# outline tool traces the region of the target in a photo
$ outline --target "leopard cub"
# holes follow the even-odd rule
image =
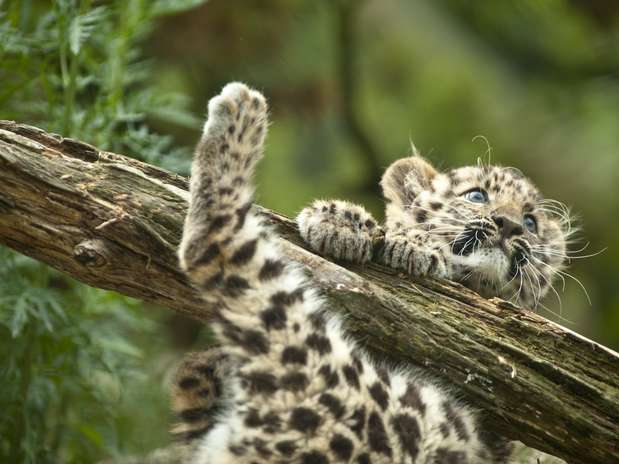
[[[556,201],[544,199],[538,189],[516,169],[496,166],[472,166],[453,169],[441,174],[426,160],[417,155],[398,160],[387,169],[381,182],[387,206],[385,224],[380,228],[364,207],[339,201],[317,201],[298,215],[297,222],[302,236],[311,248],[320,253],[338,259],[359,262],[374,260],[417,276],[426,275],[458,281],[487,297],[499,296],[525,306],[535,306],[551,287],[552,279],[563,269],[566,252],[566,239],[569,232],[569,213],[566,207]],[[376,234],[384,234],[384,245],[375,251]]]
[[[512,446],[503,439],[482,428],[475,413],[448,393],[445,387],[412,368],[391,370],[379,366],[348,337],[338,316],[330,313],[312,281],[281,252],[275,234],[252,208],[254,167],[262,156],[268,122],[266,101],[261,94],[240,83],[232,83],[210,101],[204,131],[195,152],[190,187],[191,198],[179,252],[180,266],[215,313],[212,324],[219,343],[218,349],[188,357],[178,373],[173,390],[174,408],[180,420],[173,431],[192,443],[189,461],[194,464],[267,463],[330,464],[495,463],[507,462]],[[385,225],[379,225],[363,207],[337,200],[316,202],[297,217],[301,235],[314,250],[338,259],[365,263],[373,259],[415,275],[429,275],[457,280],[489,296],[513,297],[522,304],[535,304],[548,289],[554,273],[561,267],[565,246],[563,223],[553,215],[556,205],[543,199],[531,182],[513,169],[494,167],[467,167],[439,173],[425,160],[417,155],[397,161],[387,170],[381,182],[388,205]]]

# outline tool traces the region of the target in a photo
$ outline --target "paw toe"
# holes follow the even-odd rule
[[[250,90],[248,86],[240,82],[233,82],[228,84],[222,89],[221,94],[224,97],[230,98],[236,102],[247,101],[250,97]]]
[[[257,113],[262,113],[267,111],[267,105],[265,97],[259,92],[255,90],[251,90],[249,94],[250,109]]]
[[[230,99],[220,95],[218,95],[210,99],[208,106],[208,110],[209,116],[222,117],[228,118],[233,116],[237,111],[237,107],[234,101]]]

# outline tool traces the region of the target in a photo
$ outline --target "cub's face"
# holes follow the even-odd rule
[[[558,202],[544,199],[534,185],[518,171],[512,168],[487,166],[465,167],[439,173],[424,159],[416,156],[397,161],[386,172],[381,183],[387,200],[387,228],[403,227],[409,229],[423,230],[427,235],[428,246],[439,247],[440,252],[452,266],[452,278],[488,297],[496,296],[534,307],[550,288],[554,275],[563,268],[566,252],[566,236],[569,225],[568,210]]]

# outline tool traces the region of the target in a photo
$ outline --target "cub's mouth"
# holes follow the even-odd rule
[[[451,248],[453,254],[460,256],[468,256],[475,251],[492,242],[491,238],[496,235],[497,229],[490,221],[480,219],[467,224],[465,228],[456,238],[453,242]]]
[[[528,242],[520,236],[507,238],[497,234],[497,229],[488,221],[480,220],[469,224],[465,228],[452,242],[451,251],[457,257],[457,261],[464,267],[463,275],[468,282],[472,279],[483,282],[484,286],[492,284],[495,288],[505,285],[518,277],[522,267],[529,263],[532,250]]]

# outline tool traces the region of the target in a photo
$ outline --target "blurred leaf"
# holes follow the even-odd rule
[[[99,6],[81,15],[75,16],[71,22],[69,30],[70,48],[73,54],[77,55],[80,51],[82,45],[91,35],[99,24],[104,21],[107,11],[106,7]]]
[[[24,299],[21,298],[16,301],[13,308],[13,312],[10,323],[9,327],[11,331],[11,336],[15,338],[20,335],[22,331],[28,320],[28,308]]]

